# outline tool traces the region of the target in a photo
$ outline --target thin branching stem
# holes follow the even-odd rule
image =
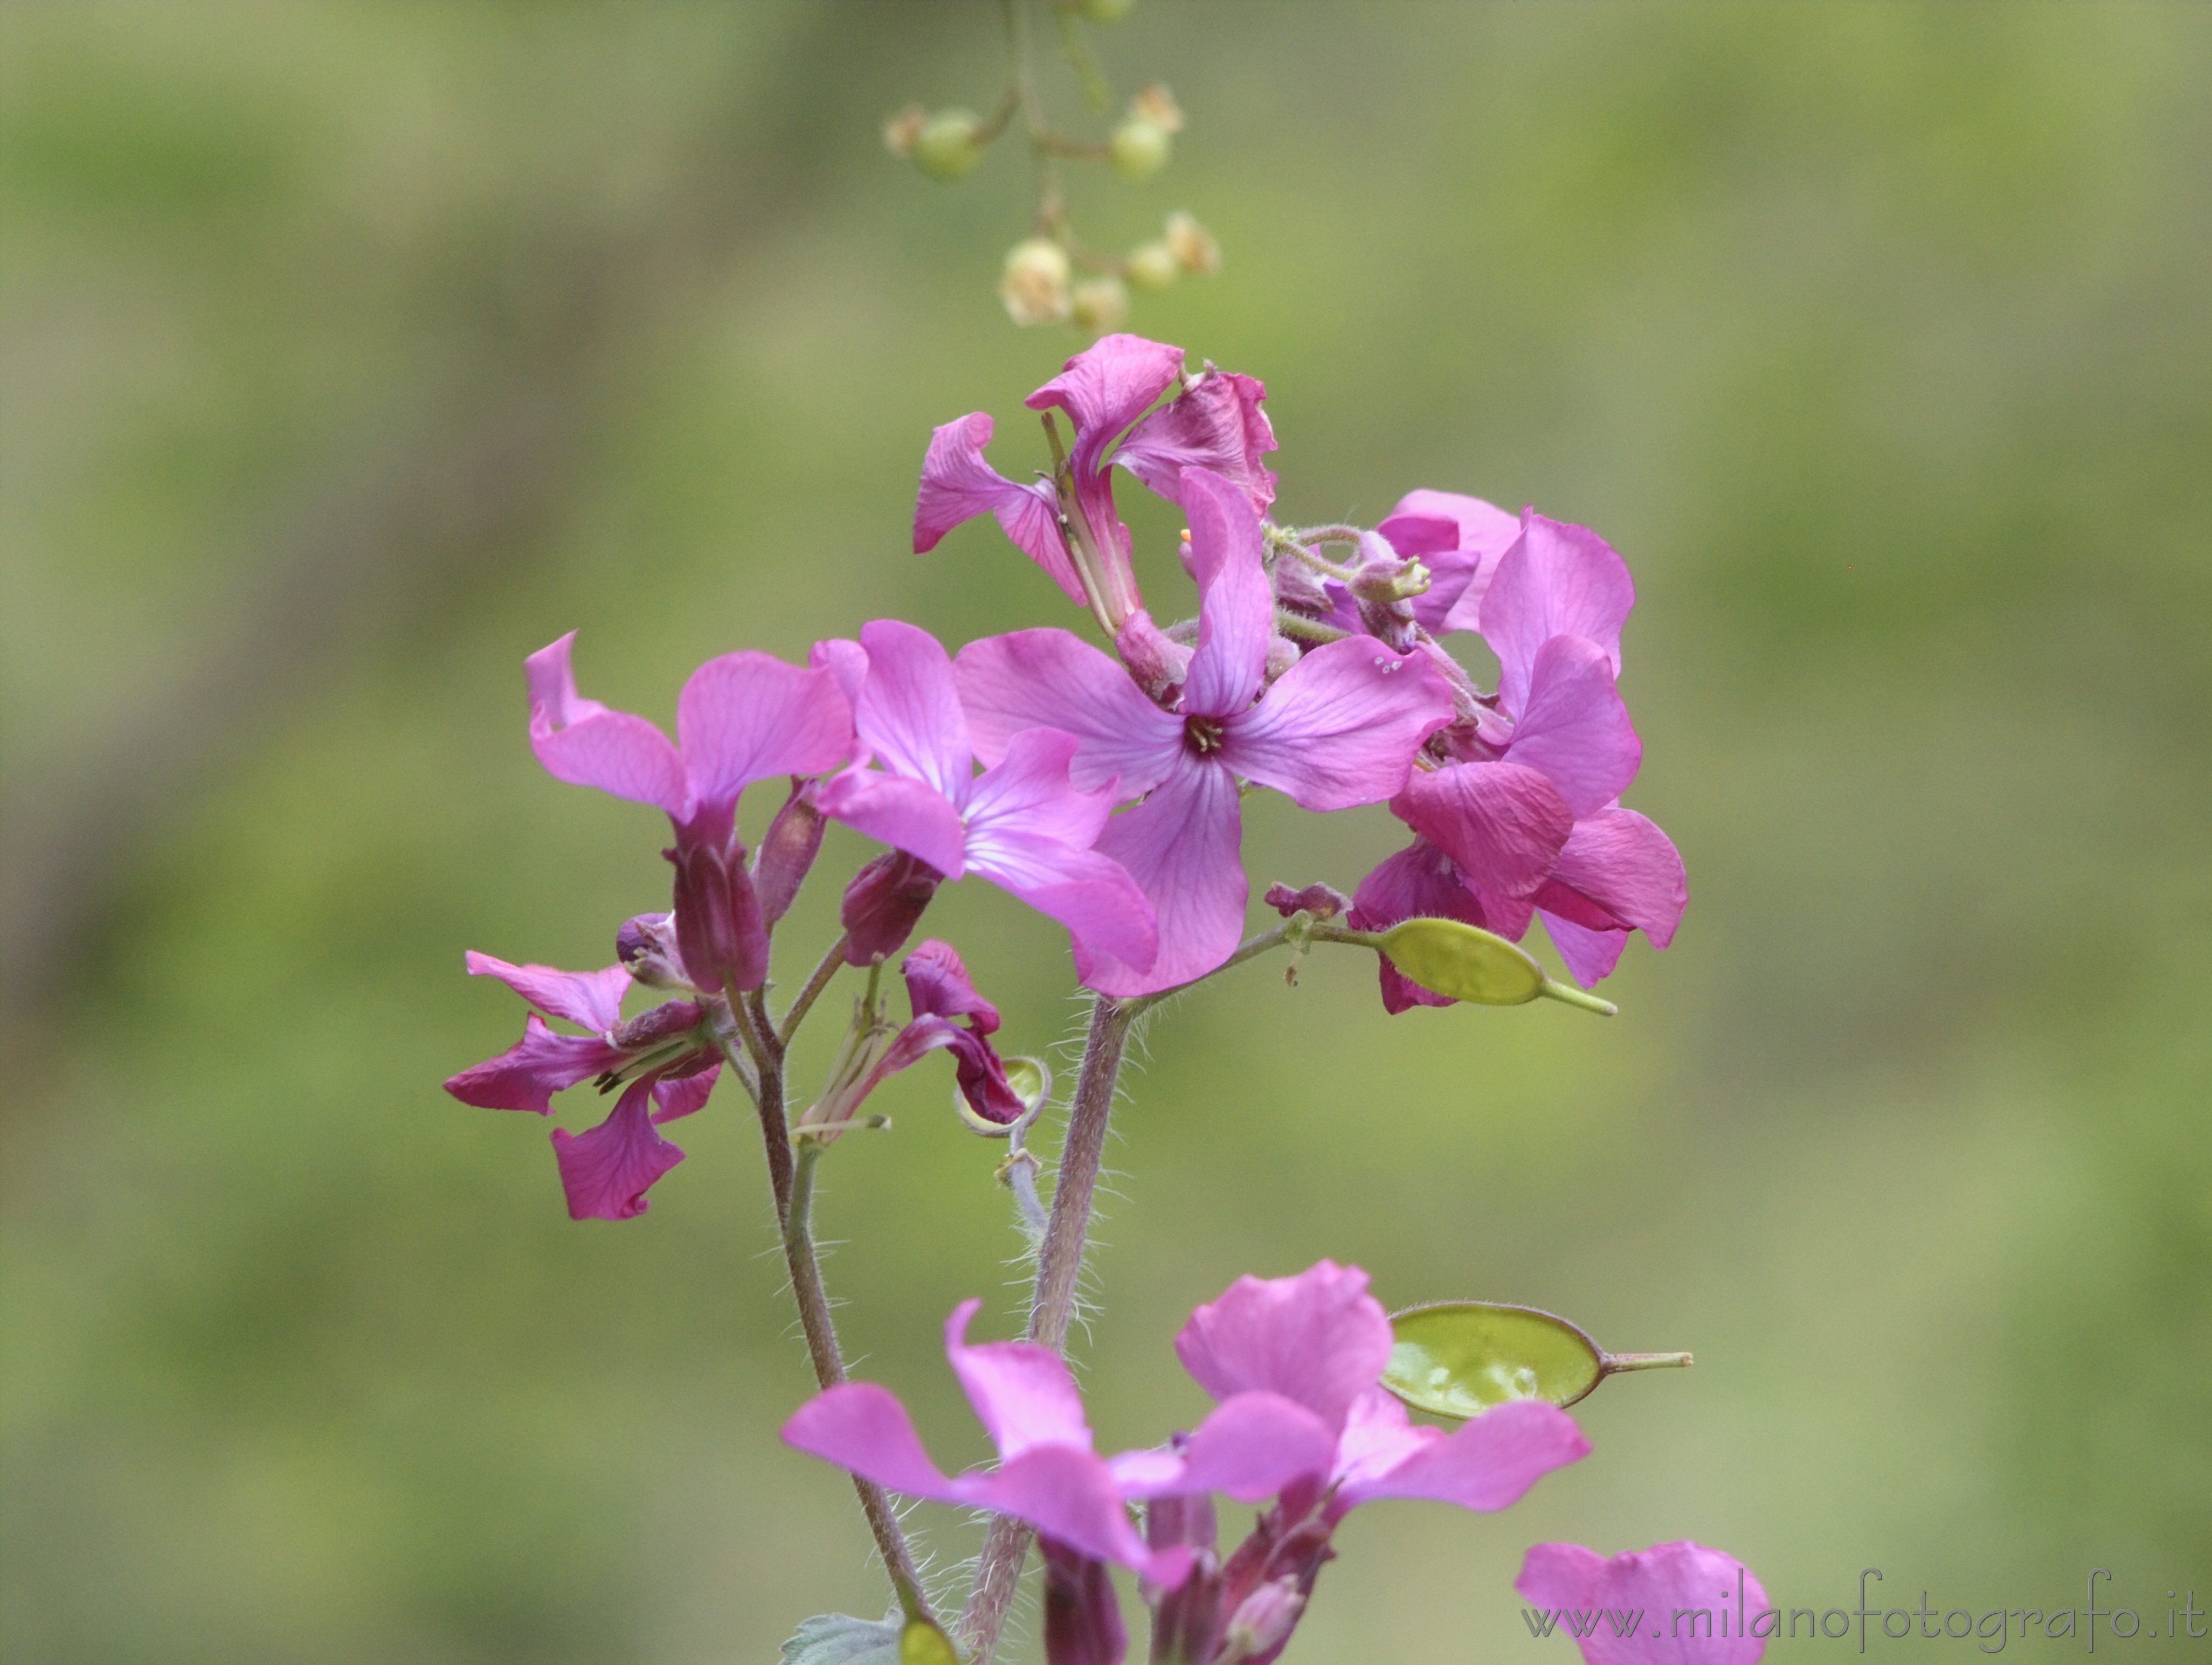
[[[787,1050],[792,1038],[821,994],[844,964],[844,955],[850,935],[842,933],[822,958],[775,1032],[778,1046]]]

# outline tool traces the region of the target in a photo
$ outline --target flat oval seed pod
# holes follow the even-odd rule
[[[1381,949],[1404,976],[1431,991],[1470,1002],[1489,1005],[1512,1005],[1529,1002],[1543,994],[1547,979],[1540,966],[1522,948],[1501,937],[1458,921],[1435,917],[1415,917],[1403,921],[1381,935]]]
[[[1565,1407],[1587,1396],[1602,1377],[1604,1353],[1586,1335],[1568,1321],[1531,1308],[1464,1300],[1412,1308],[1392,1317],[1395,1343],[1381,1383],[1413,1408],[1462,1420],[1510,1399],[1540,1399]]]

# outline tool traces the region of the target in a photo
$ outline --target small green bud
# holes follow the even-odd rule
[[[1127,179],[1142,180],[1158,174],[1165,166],[1171,152],[1171,137],[1167,129],[1158,122],[1143,117],[1131,117],[1119,124],[1111,136],[1109,147],[1111,163],[1115,172]]]
[[[1167,288],[1179,278],[1182,269],[1173,251],[1163,241],[1155,240],[1133,248],[1124,260],[1125,275],[1128,282],[1139,289],[1155,292]]]
[[[1097,334],[1109,333],[1125,321],[1128,310],[1128,296],[1121,280],[1111,275],[1088,280],[1073,287],[1071,295],[1071,318],[1078,326]]]
[[[943,1632],[928,1620],[917,1618],[904,1626],[899,1638],[899,1665],[959,1665],[959,1656]]]
[[[982,149],[975,136],[982,124],[974,112],[964,109],[951,108],[929,115],[915,138],[911,157],[921,173],[942,182],[958,179],[973,170],[981,158]]]
[[[1078,0],[1077,9],[1085,19],[1094,23],[1106,24],[1120,21],[1127,15],[1135,0]]]

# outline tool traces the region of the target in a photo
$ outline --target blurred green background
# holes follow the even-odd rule
[[[1250,968],[1164,1014],[1121,1118],[1085,1373],[1103,1444],[1148,1444],[1202,1408],[1168,1347],[1182,1315],[1238,1274],[1356,1260],[1388,1303],[1478,1294],[1567,1312],[1614,1348],[1694,1348],[1695,1371],[1613,1383],[1578,1412],[1596,1453],[1502,1516],[1378,1505],[1350,1522],[1291,1660],[1522,1657],[1511,1577],[1539,1538],[1619,1550],[1688,1535],[1741,1555],[1783,1602],[1845,1607],[1863,1565],[1897,1605],[2056,1607],[2102,1565],[2122,1606],[2212,1584],[2212,1141],[2207,1141],[2212,710],[2212,11],[2190,5],[1145,5],[1098,42],[1123,91],[1164,76],[1193,119],[1160,180],[1074,179],[1078,227],[1120,248],[1187,207],[1221,234],[1227,270],[1140,303],[1131,326],[1267,380],[1286,520],[1377,516],[1413,485],[1470,491],[1599,528],[1638,575],[1624,684],[1647,754],[1631,797],[1680,845],[1693,899],[1675,948],[1627,952],[1610,1024],[1563,1008],[1382,1014],[1356,954]],[[519,1002],[461,974],[461,951],[596,966],[623,916],[665,903],[655,816],[545,778],[525,745],[521,657],[573,627],[588,692],[664,720],[695,662],[741,645],[785,654],[895,612],[956,639],[1077,616],[986,522],[906,554],[915,475],[932,424],[989,409],[1009,475],[1040,451],[1018,403],[1079,340],[1009,327],[990,288],[1028,213],[1026,166],[1009,147],[951,189],[887,159],[877,124],[908,99],[988,107],[1000,82],[994,6],[11,6],[3,10],[6,901],[4,1629],[10,1662],[766,1662],[799,1617],[882,1599],[848,1488],[773,1433],[811,1385],[787,1317],[754,1131],[726,1098],[678,1133],[690,1157],[626,1226],[568,1222],[540,1123],[455,1105],[437,1082],[519,1032]],[[902,1394],[948,1466],[986,1450],[935,1350],[943,1313],[971,1293],[1005,1335],[1020,1299],[997,1152],[958,1129],[936,1063],[884,1090],[897,1129],[832,1152],[821,1214],[849,1354]],[[970,885],[935,906],[1021,1050],[1049,1050],[1078,1021],[1058,932]],[[1247,847],[1254,880],[1352,881],[1396,841],[1380,810],[1318,820],[1255,800]],[[1158,612],[1178,609],[1169,515],[1124,487]],[[786,946],[809,959],[861,843],[837,835]],[[973,1528],[925,1511],[926,1549],[950,1582]]]

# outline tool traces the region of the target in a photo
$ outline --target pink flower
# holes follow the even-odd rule
[[[1415,752],[1452,715],[1449,688],[1425,661],[1363,639],[1332,643],[1304,657],[1263,689],[1273,617],[1256,513],[1235,482],[1201,469],[1189,469],[1181,482],[1201,604],[1198,645],[1171,710],[1152,703],[1112,660],[1062,630],[1033,629],[969,644],[957,660],[957,683],[977,754],[993,764],[1009,755],[1020,731],[1042,723],[1077,738],[1069,772],[1076,786],[1098,788],[1116,781],[1123,796],[1149,795],[1108,823],[1097,847],[1128,869],[1158,911],[1159,953],[1150,967],[1078,941],[1078,969],[1089,986],[1121,996],[1176,986],[1214,968],[1233,951],[1243,931],[1248,887],[1240,861],[1239,778],[1282,790],[1307,809],[1328,810],[1387,799],[1404,790]]]
[[[523,1039],[509,1051],[458,1074],[443,1084],[450,1093],[470,1105],[550,1113],[550,1093],[596,1077],[609,1087],[629,1077],[629,1084],[605,1122],[580,1135],[556,1129],[550,1135],[572,1218],[626,1219],[645,1211],[645,1190],[684,1154],[654,1130],[656,1125],[694,1113],[706,1104],[720,1069],[720,1054],[707,1013],[693,1001],[670,1001],[626,1023],[620,1019],[620,1000],[632,978],[619,964],[594,972],[571,972],[537,965],[518,966],[472,951],[465,958],[470,974],[495,976],[544,1012],[591,1032],[580,1037],[554,1032],[534,1013],[527,1015]]]
[[[1514,1588],[1538,1608],[1531,1629],[1559,1625],[1575,1638],[1587,1665],[1755,1665],[1779,1621],[1760,1584],[1742,1564],[1723,1553],[1683,1540],[1606,1559],[1579,1545],[1542,1543],[1529,1548]]]
[[[1069,779],[1076,736],[1034,725],[1008,736],[980,777],[951,660],[933,636],[902,621],[877,621],[863,627],[859,642],[817,644],[816,662],[832,666],[850,694],[862,755],[852,766],[823,784],[816,799],[821,811],[925,863],[944,879],[956,880],[973,871],[1069,929],[1079,962],[1095,955],[1143,968],[1152,965],[1159,943],[1152,906],[1122,864],[1094,850],[1115,799],[1110,780],[1080,790]]]
[[[647,720],[579,697],[570,667],[572,633],[528,658],[532,744],[539,760],[555,778],[663,808],[675,827],[675,917],[680,954],[691,982],[707,990],[758,988],[767,972],[768,945],[760,903],[733,827],[736,802],[745,785],[772,776],[815,773],[844,760],[852,742],[851,713],[833,675],[824,669],[801,670],[762,653],[739,652],[709,660],[691,675],[678,698],[677,745]]]
[[[1195,378],[1182,378],[1182,349],[1128,335],[1104,336],[1066,362],[1062,373],[1028,397],[1030,409],[1063,409],[1075,428],[1063,480],[1021,484],[1004,479],[981,458],[994,428],[990,416],[976,412],[935,429],[921,473],[914,529],[915,552],[932,549],[950,528],[979,513],[992,512],[1012,540],[1042,566],[1077,604],[1091,608],[1109,635],[1117,634],[1142,605],[1129,559],[1130,538],[1115,508],[1109,469],[1119,463],[1158,493],[1180,503],[1182,470],[1201,467],[1234,483],[1259,512],[1273,500],[1274,477],[1259,461],[1276,443],[1260,405],[1265,388],[1251,378],[1207,368]],[[1176,398],[1145,415],[1163,392],[1181,380]]]

